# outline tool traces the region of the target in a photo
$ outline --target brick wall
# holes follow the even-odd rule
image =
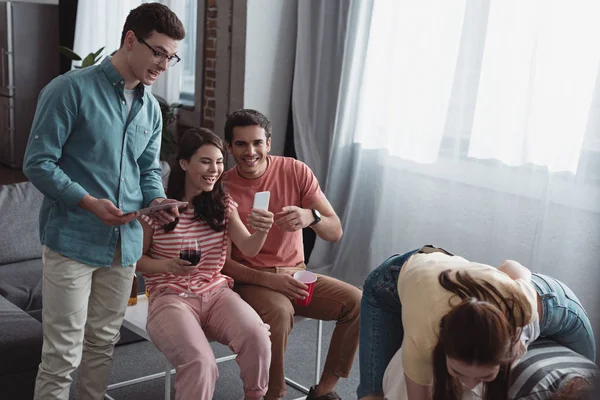
[[[216,105],[215,100],[215,87],[216,77],[215,73],[216,67],[216,52],[217,30],[217,0],[207,0],[206,20],[205,27],[204,64],[204,69],[203,106],[203,111],[202,126],[209,129],[214,129],[214,125],[215,109]]]

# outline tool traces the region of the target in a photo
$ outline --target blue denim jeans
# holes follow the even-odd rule
[[[542,318],[540,322],[540,337],[551,339],[560,344],[565,346],[595,362],[596,352],[594,334],[586,312],[572,290],[556,279],[542,274],[534,273],[532,277],[532,282],[542,301]]]
[[[403,340],[402,309],[397,289],[398,279],[401,268],[409,257],[419,250],[415,250],[403,255],[395,255],[389,258],[369,274],[363,287],[363,293],[361,302],[359,350],[360,383],[357,392],[359,399],[368,395],[383,395],[382,381],[386,369],[391,359],[400,348]]]
[[[357,391],[358,399],[370,395],[383,395],[382,381],[386,369],[391,359],[401,347],[403,339],[402,308],[397,289],[398,278],[402,267],[408,258],[419,250],[415,250],[403,255],[395,255],[389,258],[369,274],[363,287],[363,296],[361,302],[359,352],[360,383]],[[595,342],[593,332],[588,317],[579,300],[567,286],[553,278],[536,273],[532,275],[532,282],[536,290],[541,295],[543,309],[540,324],[541,336],[551,339],[595,361]]]

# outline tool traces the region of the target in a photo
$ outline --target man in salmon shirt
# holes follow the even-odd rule
[[[349,375],[358,344],[361,291],[353,286],[327,276],[318,275],[311,302],[306,306],[298,306],[295,301],[308,295],[307,286],[292,277],[295,272],[305,269],[302,233],[302,229],[309,227],[322,239],[336,242],[342,237],[342,230],[340,220],[322,191],[314,174],[306,164],[292,158],[269,155],[271,140],[271,124],[266,116],[255,110],[243,109],[229,114],[225,126],[225,138],[227,149],[238,165],[223,174],[223,181],[230,194],[239,205],[238,210],[243,222],[251,211],[255,192],[270,191],[269,210],[275,214],[275,224],[269,233],[263,248],[257,256],[251,258],[243,256],[234,246],[222,272],[235,280],[235,290],[252,306],[271,329],[272,355],[269,385],[265,400],[282,399],[286,392],[284,369],[284,359],[288,336],[292,329],[294,315],[329,321],[337,321],[332,337],[324,369],[319,384],[310,389],[307,400],[333,400],[341,398],[333,391],[339,379]]]

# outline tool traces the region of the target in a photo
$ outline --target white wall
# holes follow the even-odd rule
[[[297,18],[297,0],[248,0],[247,7],[246,52],[244,90],[244,108],[253,108],[263,113],[271,120],[273,127],[272,147],[271,154],[282,155],[284,147],[292,84],[295,50]]]

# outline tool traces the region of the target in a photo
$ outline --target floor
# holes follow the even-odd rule
[[[12,169],[4,165],[0,164],[0,185],[10,184],[15,183],[26,181],[28,180],[20,169]]]
[[[289,338],[286,354],[286,376],[306,386],[312,385],[314,381],[315,369],[315,345],[317,333],[317,327],[315,321],[306,321],[295,325]],[[146,375],[162,372],[164,368],[164,358],[151,342],[139,342],[116,347],[111,373],[110,383],[120,382]],[[238,400],[243,398],[243,390],[239,368],[236,362],[231,361],[218,364],[219,375],[212,400]],[[110,390],[109,395],[116,400],[164,400],[164,377],[118,389]],[[342,399],[348,400],[356,399],[356,391],[359,381],[358,354],[356,355],[350,376],[339,381],[336,391]],[[323,351],[321,355],[321,369],[324,364],[335,322],[324,322],[323,327]],[[213,342],[211,346],[216,357],[232,354],[227,347]],[[305,395],[289,386],[284,400],[302,399]],[[74,374],[75,381],[71,388],[70,400],[76,400],[77,373]],[[175,399],[175,374],[171,383],[171,400]]]

